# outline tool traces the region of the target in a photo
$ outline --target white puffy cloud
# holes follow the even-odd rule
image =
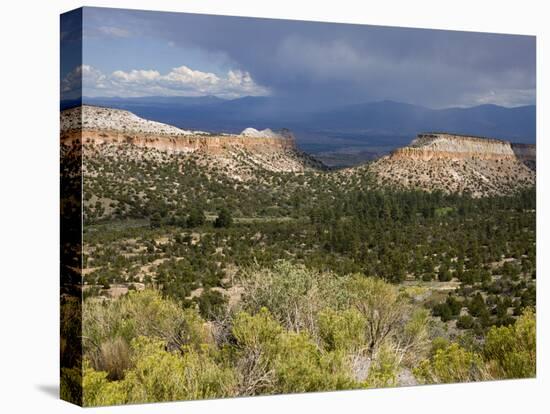
[[[68,95],[78,87],[82,78],[82,96],[113,96],[128,97],[157,95],[178,96],[196,96],[213,95],[225,98],[235,98],[250,95],[255,96],[268,95],[270,90],[257,84],[248,72],[237,70],[229,70],[225,76],[219,76],[213,73],[194,70],[186,66],[177,67],[164,74],[156,70],[140,70],[136,69],[128,71],[117,70],[107,75],[89,65],[83,65],[76,68],[62,80],[62,95]]]
[[[152,82],[160,78],[160,72],[153,70],[131,70],[130,72],[126,72],[118,70],[111,74],[111,78],[113,81],[130,84],[133,83],[143,83]]]
[[[77,98],[83,93],[81,92],[89,88],[93,88],[97,90],[107,89],[109,83],[107,77],[100,71],[89,65],[82,65],[77,67],[67,74],[61,81],[61,90],[62,98]]]

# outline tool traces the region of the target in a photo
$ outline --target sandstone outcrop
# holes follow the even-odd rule
[[[439,133],[441,134],[420,134],[413,140],[409,146],[397,149],[391,154],[391,158],[398,159],[402,157],[413,159],[426,160],[435,159],[445,159],[450,160],[473,159],[493,160],[502,159],[516,159],[511,143],[495,139]]]
[[[278,134],[270,130],[258,131],[252,128],[248,128],[239,135],[186,130],[158,122],[143,119],[130,112],[123,110],[83,105],[84,106],[69,109],[61,112],[61,139],[63,143],[69,144],[78,140],[85,144],[130,144],[140,147],[155,149],[160,151],[187,152],[200,151],[213,154],[219,154],[232,149],[243,149],[256,152],[274,152],[294,150],[295,146],[294,138],[291,133]]]
[[[242,149],[254,152],[277,152],[295,149],[294,141],[290,139],[270,138],[252,138],[233,135],[180,135],[145,133],[132,131],[122,132],[116,130],[82,129],[81,131],[75,130],[63,133],[62,138],[63,143],[70,143],[80,139],[85,145],[118,144],[131,144],[138,147],[154,149],[165,152],[177,152],[186,153],[198,151],[211,154],[218,154],[237,149]]]

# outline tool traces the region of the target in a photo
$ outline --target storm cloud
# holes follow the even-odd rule
[[[254,83],[256,89],[296,104],[315,107],[384,100],[393,100],[432,107],[467,106],[489,103],[507,106],[535,104],[535,37],[528,36],[326,23],[173,13],[86,8],[84,13],[85,33],[96,36],[115,36],[129,38],[136,36],[158,39],[183,50],[191,48],[210,53],[235,73],[246,74]],[[135,67],[135,71],[156,70],[154,61],[147,67]],[[182,61],[180,65],[186,65],[195,70],[188,62]]]

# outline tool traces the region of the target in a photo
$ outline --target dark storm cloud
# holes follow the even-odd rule
[[[60,59],[61,95],[62,99],[72,99],[80,97],[82,93],[82,75],[75,73],[71,80],[72,84],[70,91],[64,89],[63,83],[72,71],[82,63],[82,10],[78,9],[62,14],[60,18]]]
[[[525,36],[476,33],[324,23],[169,13],[95,9],[87,9],[86,18],[127,31],[164,39],[182,47],[192,47],[223,54],[232,65],[250,73],[255,82],[270,89],[274,95],[291,98],[295,102],[314,104],[335,104],[390,99],[435,107],[492,103],[510,106],[535,103],[535,37]]]

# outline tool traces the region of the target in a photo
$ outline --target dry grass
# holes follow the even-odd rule
[[[124,375],[124,371],[131,367],[129,352],[129,347],[125,340],[119,337],[113,339],[109,339],[101,344],[97,353],[92,361],[95,370],[106,371],[109,379],[114,380],[122,379]]]

